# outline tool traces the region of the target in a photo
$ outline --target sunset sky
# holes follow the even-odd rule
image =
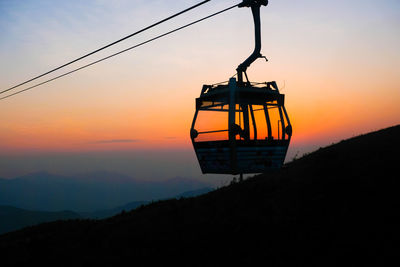
[[[107,169],[145,179],[161,179],[179,176],[203,179],[190,143],[189,132],[195,105],[194,99],[199,96],[202,85],[226,81],[234,74],[236,67],[253,51],[253,25],[250,8],[236,8],[227,12],[156,41],[19,95],[0,101],[0,177],[10,177],[40,170],[62,173],[68,173]],[[268,64],[260,58],[247,70],[251,81],[276,81],[286,96],[286,106],[293,125],[293,137],[287,159],[353,136],[400,123],[400,0],[373,1],[369,0],[305,0],[301,1],[271,0],[268,6],[261,8],[262,30],[262,52],[269,60]],[[119,0],[62,1],[0,0],[0,91],[8,88],[116,40],[201,1]],[[213,0],[208,3],[179,17],[48,76],[53,77],[230,6],[239,2],[227,0]],[[210,181],[215,176],[203,176]]]

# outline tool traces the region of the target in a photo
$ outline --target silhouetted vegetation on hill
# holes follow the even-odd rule
[[[398,217],[399,187],[397,168],[400,143],[400,125],[353,138],[319,150],[290,163],[281,170],[271,174],[258,175],[243,182],[231,185],[195,198],[165,200],[142,206],[131,212],[123,213],[105,220],[77,220],[48,223],[0,236],[0,250],[3,255],[1,263],[16,264],[33,263],[76,266],[93,265],[105,265],[114,266],[123,262],[136,266],[162,265],[185,266],[258,266],[262,265],[283,266],[340,266],[344,265],[361,266],[387,266],[395,257],[399,221]]]
[[[27,226],[35,225],[41,223],[59,220],[64,219],[62,220],[71,219],[76,219],[81,218],[80,214],[70,211],[47,212],[45,211],[34,211],[22,209],[10,206],[4,206],[0,205],[0,234],[15,230],[20,229]]]
[[[133,201],[135,202],[130,202],[124,205],[116,207],[112,209],[99,210],[92,212],[82,212],[78,214],[80,214],[82,218],[98,219],[102,219],[113,216],[124,211],[130,211],[142,205],[144,205],[150,203],[150,201]],[[192,197],[207,193],[215,189],[209,187],[205,187],[197,190],[186,191],[182,193],[175,196],[175,198],[188,197]]]

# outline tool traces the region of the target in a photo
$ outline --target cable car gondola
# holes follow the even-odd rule
[[[197,158],[201,167],[202,173],[231,174],[259,173],[280,168],[284,161],[292,134],[292,127],[284,103],[284,94],[280,93],[276,82],[252,83],[248,80],[246,70],[257,58],[264,57],[260,54],[261,46],[260,17],[260,6],[269,4],[267,0],[244,0],[238,7],[251,7],[255,26],[255,48],[253,52],[237,69],[237,78],[231,78],[228,83],[222,83],[214,85],[203,85],[200,96],[196,100],[196,109],[190,132],[191,138]],[[247,80],[243,82],[243,73]]]

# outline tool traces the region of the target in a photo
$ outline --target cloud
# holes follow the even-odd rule
[[[108,140],[98,140],[90,142],[88,143],[91,144],[105,144],[122,143],[132,143],[142,141],[138,139],[110,139]]]

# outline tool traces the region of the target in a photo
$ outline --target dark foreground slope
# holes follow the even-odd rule
[[[334,266],[342,265],[365,266],[384,266],[394,259],[398,248],[398,210],[399,195],[398,162],[400,126],[391,128],[350,139],[317,151],[289,164],[282,170],[273,174],[257,176],[241,183],[234,184],[196,198],[162,201],[102,221],[84,220],[64,221],[44,224],[0,236],[1,264],[38,263],[42,265],[94,266],[104,265],[113,266],[126,262],[134,266],[164,265],[181,266]]]

